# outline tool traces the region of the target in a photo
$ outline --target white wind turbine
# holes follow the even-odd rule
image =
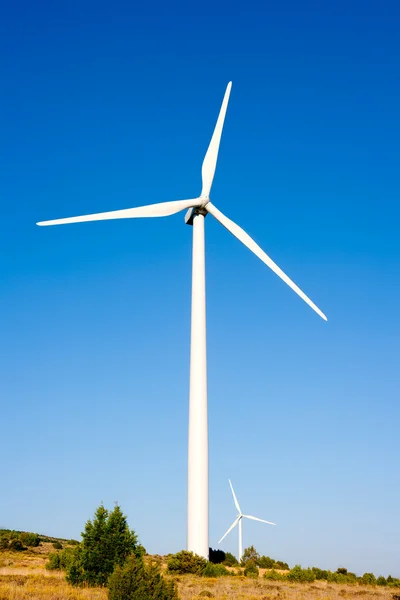
[[[243,555],[242,538],[242,519],[245,518],[273,525],[276,524],[253,516],[248,515],[244,515],[241,511],[241,509],[235,494],[231,481],[229,481],[235,505],[238,512],[238,516],[226,532],[219,541],[218,544],[220,544],[225,537],[233,530],[236,525],[238,525],[239,535],[239,554],[238,559],[240,564]]]
[[[214,176],[221,136],[231,88],[231,81],[227,86],[218,118],[202,167],[202,190],[200,196],[193,199],[172,201],[121,210],[39,222],[38,225],[55,225],[99,220],[169,216],[185,209],[189,209],[185,217],[185,222],[193,227],[192,284],[191,342],[190,353],[190,390],[189,413],[188,462],[188,516],[187,549],[207,558],[209,549],[208,538],[208,431],[207,398],[206,341],[205,261],[204,222],[205,215],[210,214],[257,256],[290,287],[319,315],[326,321],[326,316],[272,260],[255,242],[246,232],[223,214],[210,201],[210,192]]]

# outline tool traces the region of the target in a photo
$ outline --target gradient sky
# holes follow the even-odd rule
[[[228,80],[234,81],[211,198],[219,208],[246,229],[328,316],[327,324],[211,217],[206,217],[207,259],[210,459],[210,544],[212,548],[236,516],[228,484],[230,476],[244,511],[278,523],[276,528],[248,521],[244,525],[244,546],[254,544],[261,553],[296,564],[400,576],[399,466],[400,142],[400,7],[398,1],[274,2],[189,2],[17,1],[3,5],[0,26],[1,65],[1,206],[0,263],[2,448],[0,526],[76,538],[100,502],[111,508],[117,499],[149,553],[169,553],[185,547],[191,248],[191,229],[184,224],[183,213],[167,219],[116,221],[39,229],[35,221],[197,196],[201,188],[200,170]],[[221,547],[237,554],[236,532]]]

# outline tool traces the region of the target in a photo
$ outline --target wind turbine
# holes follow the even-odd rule
[[[244,230],[219,211],[210,200],[210,192],[214,176],[222,131],[232,84],[229,82],[227,87],[214,131],[202,165],[202,190],[200,196],[192,199],[171,201],[121,210],[39,222],[37,225],[57,225],[101,220],[169,216],[188,208],[185,218],[186,224],[193,226],[192,285],[190,367],[189,429],[188,444],[188,508],[187,549],[208,559],[209,546],[208,539],[208,430],[207,397],[206,342],[205,252],[204,231],[204,217],[210,214],[257,256],[313,309],[318,315],[327,320],[326,316],[272,260]]]
[[[238,516],[226,532],[219,541],[218,544],[220,544],[225,537],[233,530],[236,525],[238,525],[239,533],[239,562],[240,564],[243,555],[242,540],[242,519],[245,518],[273,525],[276,524],[253,516],[248,515],[244,515],[241,511],[241,509],[235,494],[231,481],[228,479],[231,489],[235,505],[238,512]]]

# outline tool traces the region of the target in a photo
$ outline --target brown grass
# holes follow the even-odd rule
[[[330,584],[318,581],[311,584],[291,584],[287,582],[269,581],[260,578],[255,580],[244,577],[231,576],[212,579],[190,576],[173,577],[177,583],[181,600],[204,600],[211,597],[217,600],[391,600],[395,590],[369,586]],[[107,590],[103,588],[75,588],[66,583],[62,571],[46,571],[47,553],[54,550],[50,543],[45,552],[43,546],[26,553],[18,553],[4,552],[0,553],[0,600],[107,600]]]

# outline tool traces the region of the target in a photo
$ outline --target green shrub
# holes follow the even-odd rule
[[[328,578],[328,572],[327,570],[323,570],[319,568],[313,567],[312,570],[315,574],[316,581],[317,580],[327,580]]]
[[[208,562],[204,568],[201,574],[205,577],[218,577],[225,576],[230,574],[229,572],[224,565],[220,564],[213,564],[212,562]]]
[[[183,550],[171,556],[168,561],[168,572],[176,574],[188,574],[201,575],[206,566],[208,561],[200,556],[188,551]]]
[[[310,569],[302,569],[300,565],[297,565],[291,569],[287,575],[287,578],[289,581],[303,583],[310,583],[315,581],[316,577],[315,573]]]
[[[274,569],[270,570],[265,572],[263,577],[268,580],[276,581],[285,580],[286,578],[286,576],[280,573],[279,573]]]
[[[28,547],[35,547],[39,546],[40,542],[40,539],[38,534],[30,533],[21,533],[20,538],[23,544],[24,544]]]
[[[258,559],[258,563],[257,563],[260,568],[271,569],[274,567],[275,561],[275,560],[269,557],[263,555]]]
[[[377,585],[384,586],[388,585],[387,584],[387,582],[385,578],[386,577],[380,576],[377,579]]]
[[[54,541],[56,542],[52,542],[54,543],[52,544],[55,549],[60,550],[63,548],[62,544],[58,541]]]
[[[259,574],[259,570],[255,561],[251,559],[247,559],[245,565],[244,572],[245,577],[258,578]]]
[[[61,569],[60,562],[60,553],[56,552],[52,553],[50,553],[48,557],[48,561],[44,567],[48,570],[59,570]]]
[[[241,566],[245,566],[247,562],[247,561],[251,560],[255,562],[256,566],[257,565],[260,558],[260,557],[254,546],[250,546],[244,550],[243,555],[241,561]]]
[[[238,561],[234,555],[229,552],[226,552],[225,555],[225,559],[223,563],[224,565],[233,567],[239,564]]]
[[[46,565],[46,569],[51,570],[68,570],[71,565],[76,562],[76,548],[66,548],[60,552],[54,552],[49,554],[49,561]]]
[[[282,561],[276,561],[273,566],[274,569],[289,570],[289,565],[286,563]]]
[[[373,573],[366,573],[360,578],[360,582],[363,584],[368,585],[376,585],[377,583],[376,577],[375,577]]]
[[[88,520],[85,526],[85,530],[82,534],[82,543],[71,550],[70,561],[67,567],[67,581],[74,585],[86,584],[90,586],[101,586],[106,585],[108,579],[116,566],[122,566],[132,553],[139,557],[145,553],[145,549],[138,542],[136,534],[128,528],[127,519],[117,504],[111,513],[101,505],[96,511],[93,521]]]
[[[108,583],[108,600],[178,600],[178,596],[176,586],[174,582],[167,582],[162,576],[157,565],[151,564],[146,568],[141,557],[135,557],[133,554],[126,562],[123,567],[118,566],[110,577]]]
[[[6,534],[2,534],[0,537],[0,550],[4,550],[8,549],[9,545],[10,539],[9,535]]]
[[[16,551],[23,551],[27,550],[27,547],[24,546],[21,540],[17,538],[13,538],[9,543],[8,548],[9,550]]]

